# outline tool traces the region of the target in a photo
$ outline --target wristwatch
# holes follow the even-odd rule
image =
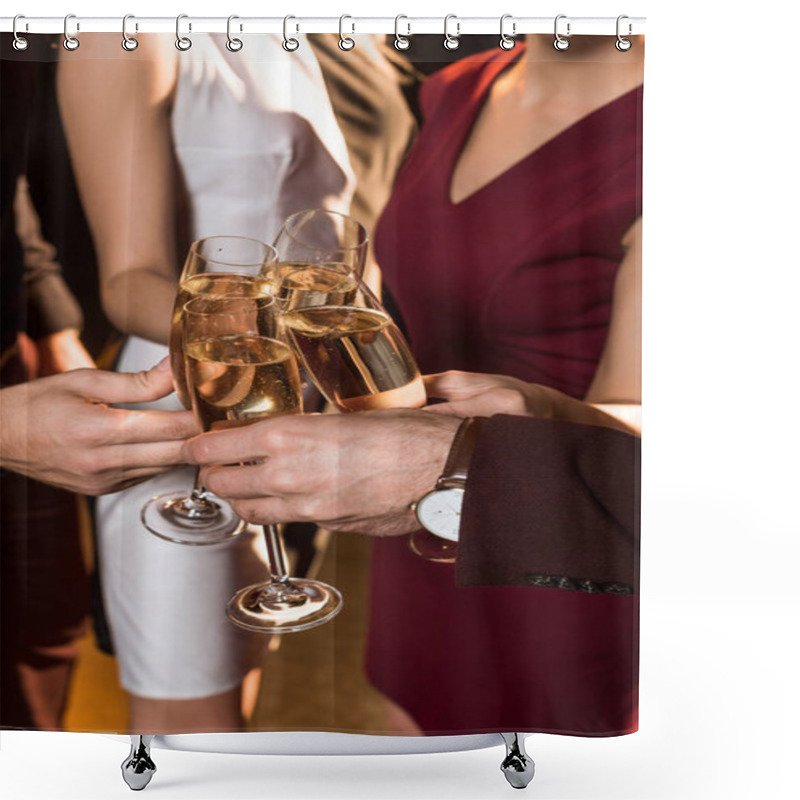
[[[433,490],[422,497],[413,507],[420,524],[432,534],[450,541],[458,541],[462,508],[468,468],[481,430],[488,418],[482,417],[465,418],[457,430],[442,474]]]

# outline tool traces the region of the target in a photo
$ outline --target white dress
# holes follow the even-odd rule
[[[299,210],[321,207],[348,213],[355,182],[342,137],[312,48],[304,42],[295,53],[284,52],[279,36],[248,37],[243,50],[233,54],[225,48],[225,35],[194,36],[192,49],[178,54],[178,78],[171,123],[176,154],[189,199],[192,239],[213,235],[243,235],[271,242],[285,217]],[[140,522],[141,507],[153,495],[192,485],[193,469],[173,471],[98,501],[98,551],[103,595],[123,687],[133,694],[149,698],[184,699],[214,695],[234,688],[258,661],[266,637],[237,629],[225,618],[224,606],[236,589],[265,579],[266,573],[260,530],[250,530],[228,543],[198,547],[173,544],[153,536]],[[133,337],[124,346],[117,370],[129,372],[149,368],[168,353],[164,346]],[[181,408],[174,394],[160,401],[140,407]]]

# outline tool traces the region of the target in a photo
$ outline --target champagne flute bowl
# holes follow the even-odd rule
[[[314,264],[338,264],[345,271],[359,278],[363,275],[367,257],[369,237],[365,227],[352,217],[338,212],[321,209],[310,209],[293,214],[285,220],[273,243],[280,254],[281,261]]]
[[[187,382],[194,412],[205,431],[248,425],[269,417],[302,412],[302,398],[297,362],[286,337],[278,302],[273,296],[249,297],[223,297],[208,295],[195,297],[186,304],[183,324]],[[266,525],[264,529],[270,574],[265,582],[242,588],[228,603],[226,613],[233,623],[247,630],[269,633],[281,633],[305,630],[330,621],[342,608],[342,598],[337,589],[319,581],[289,577],[281,538],[277,525]]]
[[[174,304],[169,338],[170,360],[176,393],[186,409],[192,407],[186,380],[183,344],[183,315],[185,304],[195,296],[205,295],[256,297],[271,294],[272,285],[265,275],[277,260],[277,253],[273,247],[259,240],[247,237],[219,235],[204,238],[192,243],[184,263]],[[227,502],[207,492],[196,477],[192,490],[178,489],[153,497],[142,509],[141,518],[144,525],[153,534],[174,543],[189,545],[207,545],[225,542],[240,534],[247,525],[235,515]]]

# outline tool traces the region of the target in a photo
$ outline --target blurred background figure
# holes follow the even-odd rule
[[[0,35],[3,64],[0,79],[4,110],[0,118],[0,234],[2,354],[0,381],[4,389],[41,377],[111,362],[118,336],[102,313],[93,246],[75,187],[56,102],[55,75],[60,38],[48,36],[32,37],[30,49],[22,56],[11,48],[12,35]],[[60,727],[79,636],[83,633],[90,604],[90,505],[70,491],[35,480],[5,468],[0,475],[0,505],[2,517],[2,614],[0,726],[53,729]],[[17,394],[3,396],[3,423],[7,431],[24,429],[26,421],[17,417]]]

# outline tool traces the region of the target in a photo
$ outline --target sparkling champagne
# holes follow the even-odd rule
[[[268,278],[220,272],[198,274],[182,282],[177,293],[173,310],[169,340],[170,362],[177,395],[185,408],[191,408],[191,401],[187,385],[183,348],[182,326],[184,305],[190,300],[199,295],[215,295],[231,297],[261,297],[272,293],[273,287]]]
[[[299,262],[281,262],[274,267],[275,293],[284,312],[299,308],[313,306],[344,306],[351,302],[357,287],[357,282],[345,264],[335,263],[315,264]]]
[[[284,314],[284,322],[304,367],[322,394],[341,411],[346,412],[399,407],[419,407],[425,404],[426,395],[420,374],[403,336],[385,312],[366,308],[335,306],[297,308]]]
[[[302,411],[302,401],[297,364],[289,347],[285,344],[274,339],[251,334],[214,337],[186,343],[187,376],[192,393],[194,411],[205,431],[247,424],[265,417]]]

